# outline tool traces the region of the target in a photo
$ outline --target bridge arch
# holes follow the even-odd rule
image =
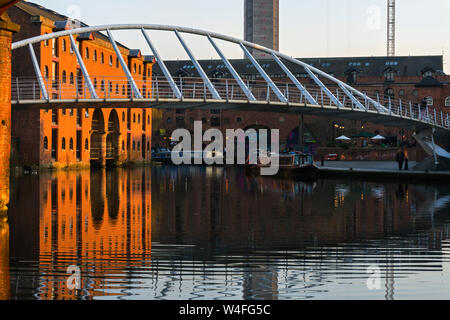
[[[91,162],[94,161],[101,161],[104,159],[103,150],[104,150],[103,137],[105,134],[105,126],[104,117],[102,109],[95,109],[92,117],[91,130],[90,153]]]
[[[189,108],[204,107],[207,99],[206,108],[216,109],[241,108],[248,111],[307,114],[354,120],[358,120],[418,131],[430,128],[441,130],[450,131],[449,115],[439,110],[426,110],[426,115],[418,106],[396,98],[386,100],[383,93],[374,95],[361,92],[348,84],[306,63],[274,50],[237,38],[202,30],[178,26],[147,24],[118,24],[85,27],[51,33],[13,43],[12,50],[28,46],[33,57],[33,44],[58,38],[96,32],[105,32],[114,50],[120,52],[111,32],[118,30],[137,30],[145,40],[153,54],[155,60],[160,66],[164,76],[162,80],[155,79],[154,90],[150,97],[145,97],[142,83],[138,83],[119,54],[117,54],[127,79],[123,79],[129,84],[126,96],[122,94],[122,99],[110,99],[109,95],[100,93],[100,98],[85,67],[79,52],[74,48],[85,83],[77,87],[84,92],[73,92],[75,97],[64,99],[64,105],[85,103],[89,102],[99,107],[106,107],[117,103],[122,107],[154,107],[158,108],[173,107],[185,107]],[[185,82],[177,84],[165,65],[147,32],[148,30],[170,32],[174,32],[192,62],[191,71],[196,71],[199,76],[193,86],[186,89]],[[225,80],[220,75],[213,75],[202,67],[193,55],[187,43],[183,38],[183,34],[197,35],[208,40],[223,62],[223,69],[232,76]],[[214,40],[225,41],[239,46],[252,65],[261,75],[262,81],[244,81],[246,75],[238,73]],[[40,67],[34,58],[36,75],[42,95],[30,99],[31,88],[21,88],[20,80],[13,93],[12,105],[28,106],[38,104],[43,109],[53,104],[60,105],[60,101],[55,100],[47,94]],[[275,83],[247,48],[265,53],[271,56],[290,82]],[[293,65],[302,70],[301,74],[305,74],[309,81],[306,86],[293,74]],[[219,77],[222,81],[217,81],[208,77]],[[80,102],[79,97],[84,97],[86,101]]]
[[[114,108],[110,113],[108,121],[108,124],[106,140],[106,160],[118,160],[120,150],[119,149],[120,127],[119,117],[117,112]]]

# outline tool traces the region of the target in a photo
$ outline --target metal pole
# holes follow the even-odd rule
[[[87,70],[85,66],[84,62],[73,37],[72,35],[69,35],[69,37],[74,54],[75,53],[77,60],[78,63],[82,72],[92,97],[95,99],[99,98],[98,97]]]
[[[236,71],[229,61],[219,48],[215,42],[210,35],[207,35],[208,39],[213,47],[216,51],[225,65],[232,75],[247,97],[249,101],[254,101],[256,100],[252,93],[249,89],[244,83],[242,79],[238,73]]]
[[[37,61],[37,60],[34,49],[32,45],[33,44],[29,44],[29,49],[35,71],[36,76],[39,83],[40,89],[42,94],[42,98],[45,100],[49,100],[48,82],[48,78],[46,79],[47,83],[47,89],[42,76],[39,65]]]
[[[182,99],[183,95],[178,88],[175,83],[170,73],[161,57],[152,42],[150,38],[146,32],[144,28],[142,28],[141,31],[146,41],[154,55],[157,62],[170,85],[174,93],[178,99]]]
[[[19,102],[20,98],[20,94],[19,83],[18,77],[16,77],[16,81],[17,95],[17,99]]]

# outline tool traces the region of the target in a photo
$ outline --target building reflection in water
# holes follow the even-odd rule
[[[0,300],[6,300],[10,299],[10,284],[9,261],[9,226],[6,215],[0,215]]]
[[[439,193],[435,187],[413,186],[341,181],[319,181],[313,184],[267,178],[246,177],[242,170],[230,168],[163,167],[150,169],[43,173],[38,177],[16,177],[13,182],[10,215],[10,240],[8,245],[7,224],[2,229],[0,244],[10,248],[10,255],[0,257],[0,270],[12,270],[2,274],[0,281],[11,282],[11,290],[0,293],[15,298],[62,299],[86,299],[135,295],[146,298],[178,299],[231,297],[243,299],[311,298],[320,295],[328,283],[339,282],[339,275],[350,267],[357,282],[365,283],[367,266],[376,263],[382,267],[385,289],[379,298],[395,299],[396,269],[406,264],[416,263],[410,256],[409,248],[421,248],[423,255],[430,253],[432,268],[443,269],[435,262],[443,239],[448,239],[448,232],[442,232],[441,224],[450,205],[449,193]],[[69,265],[80,266],[82,273],[82,290],[68,291],[66,270]],[[23,274],[23,261],[39,262],[27,266],[31,272]]]
[[[17,199],[18,207],[12,208],[11,218],[17,228],[14,237],[20,240],[20,244],[12,247],[15,255],[32,261],[39,260],[39,279],[34,278],[32,286],[36,286],[36,297],[42,299],[72,299],[114,295],[120,294],[117,290],[108,290],[108,284],[105,285],[105,278],[114,286],[114,278],[126,277],[127,269],[136,264],[150,266],[151,251],[151,170],[129,171],[115,170],[113,171],[87,171],[46,173],[35,179],[39,185],[34,191],[39,198],[34,205]],[[67,267],[72,265],[80,267],[82,274],[82,290],[78,291],[67,290]],[[34,229],[33,223],[24,222],[27,216],[39,227],[35,232],[28,233],[29,237],[25,241],[23,236],[27,229]],[[27,251],[25,242],[38,243],[38,248]],[[17,281],[22,281],[19,276]]]

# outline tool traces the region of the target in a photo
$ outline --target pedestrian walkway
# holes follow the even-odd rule
[[[416,182],[424,182],[437,181],[450,184],[450,171],[416,171],[412,169],[417,163],[413,161],[408,162],[410,170],[406,171],[399,171],[397,162],[390,161],[326,161],[322,167],[320,162],[316,162],[316,164],[319,168],[319,175],[322,177],[341,177],[363,179],[386,179],[392,181],[400,180],[398,181],[408,180]]]

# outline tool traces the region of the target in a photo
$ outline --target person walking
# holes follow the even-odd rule
[[[404,159],[404,169],[405,171],[409,171],[409,156],[406,148],[403,149]]]
[[[405,160],[405,156],[404,152],[402,148],[400,148],[397,153],[395,161],[398,162],[398,166],[400,171],[402,170],[404,161]]]

